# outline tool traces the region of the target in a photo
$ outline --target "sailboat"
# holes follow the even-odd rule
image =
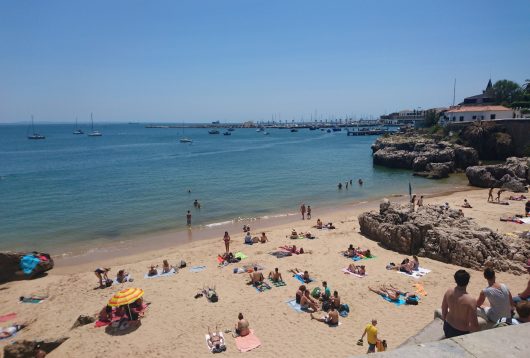
[[[82,134],[84,134],[83,129],[82,131],[79,127],[78,129],[77,117],[76,116],[75,129],[73,132],[73,134],[77,135]]]
[[[27,136],[28,139],[35,140],[45,139],[46,138],[45,136],[40,134],[36,132],[34,127],[34,123],[33,114],[31,117],[31,126],[33,134]]]
[[[92,132],[88,133],[88,136],[94,137],[98,136],[102,136],[102,133],[100,131],[96,130],[94,130],[93,125],[93,115],[91,112],[91,131]]]
[[[179,139],[180,143],[192,143],[193,141],[192,139],[185,136],[184,135],[184,125],[183,123],[182,130],[182,137]]]

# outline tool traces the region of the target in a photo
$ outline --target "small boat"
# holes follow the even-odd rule
[[[312,126],[308,128],[310,129],[308,130],[313,131],[318,129],[318,128],[314,126]]]
[[[271,134],[267,131],[265,131],[264,130],[263,135],[269,135]]]
[[[260,132],[264,131],[264,128],[260,127],[261,128],[256,129],[256,132]]]
[[[231,134],[231,132],[227,131],[226,131],[222,134],[225,136],[230,136]]]
[[[181,133],[182,135],[180,139],[179,138],[180,143],[191,143],[193,142],[192,139],[185,136],[184,135],[184,124],[182,127],[182,133]]]
[[[343,130],[339,127],[335,127],[331,129],[334,131],[332,132],[336,132],[341,131]]]
[[[87,136],[93,137],[97,137],[102,136],[102,133],[98,130],[94,130],[93,125],[93,115],[91,112],[91,132],[87,134],[89,135]]]
[[[231,132],[232,132],[236,129],[232,128],[228,128],[227,130]]]
[[[33,140],[42,140],[46,138],[45,136],[40,134],[36,132],[35,133],[34,122],[33,116],[31,116],[32,121],[31,126],[33,134],[27,136],[28,139]]]
[[[294,128],[291,128],[290,132],[298,132],[298,129]]]
[[[207,132],[210,134],[220,134],[220,131],[215,129],[212,129]]]
[[[74,135],[80,135],[84,134],[83,129],[82,131],[79,127],[78,129],[78,123],[77,118],[76,116],[75,128],[73,132]]]
[[[330,133],[332,132],[331,129],[326,129],[328,130],[325,132]]]

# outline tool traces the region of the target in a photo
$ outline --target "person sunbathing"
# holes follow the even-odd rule
[[[354,245],[350,244],[347,250],[343,252],[344,256],[351,258],[355,256],[356,256],[356,251],[353,246]]]
[[[2,329],[0,331],[0,339],[5,339],[11,337],[17,332],[21,330],[27,326],[24,324],[14,324],[10,326]]]
[[[358,275],[363,276],[366,274],[366,270],[364,265],[360,265],[350,264],[347,269],[350,272]]]
[[[509,198],[509,200],[520,201],[524,200],[525,198],[526,200],[526,196],[525,196],[521,194],[521,195],[517,197],[512,195]]]
[[[317,219],[316,227],[317,229],[321,229],[323,228],[323,224],[321,220],[319,219]]]
[[[171,272],[172,268],[173,270],[174,268],[171,264],[170,266],[167,260],[163,260],[163,264],[162,271],[163,274]]]
[[[391,300],[392,301],[398,301],[400,296],[399,294],[392,290],[387,290],[384,286],[379,287],[381,288],[375,289],[371,287],[368,287],[370,291],[387,298]]]
[[[268,239],[266,235],[265,232],[262,232],[262,234],[259,240],[261,243],[265,243],[269,240]]]
[[[327,324],[330,326],[337,326],[339,323],[339,314],[338,312],[333,305],[332,305],[327,315],[321,318],[315,318],[312,312],[310,315],[312,320],[316,320]]]
[[[158,275],[158,269],[157,271],[158,264],[157,266],[151,265],[149,268],[147,275],[151,277],[151,276],[155,276]]]
[[[21,296],[19,297],[19,301],[25,303],[32,303],[39,302],[48,298],[48,296],[46,295],[41,295],[43,296],[37,295],[31,295],[29,296]]]
[[[275,268],[275,271],[269,273],[268,278],[272,280],[274,282],[283,282],[283,279],[281,273],[279,273],[278,268]]]
[[[98,316],[98,320],[102,322],[109,322],[112,320],[112,316],[113,310],[111,306],[110,305],[106,305],[99,313]]]
[[[264,281],[264,277],[262,273],[257,271],[259,270],[258,269],[256,265],[254,268],[254,272],[250,273],[249,275],[251,280],[251,284],[256,285]]]
[[[411,269],[414,271],[418,271],[420,266],[418,257],[415,255],[414,254],[411,261],[410,261],[412,265]]]
[[[244,238],[244,243],[247,244],[251,244],[253,243],[251,233],[250,235],[250,231],[247,231],[246,236]]]
[[[307,283],[311,282],[312,281],[307,270],[302,273],[303,272],[296,268],[294,269],[289,270],[289,272],[291,272],[295,275],[301,277],[304,282]]]
[[[464,202],[462,206],[464,208],[472,208],[472,207],[467,200],[468,199],[464,199]]]
[[[128,278],[128,274],[129,273],[125,272],[126,271],[122,269],[118,271],[116,278],[116,280],[118,283],[122,283],[127,282]]]
[[[308,239],[312,239],[315,237],[310,233],[312,232],[307,231],[309,232],[303,233],[300,234],[302,235],[306,238]]]
[[[242,337],[246,336],[250,334],[249,324],[247,320],[244,317],[242,313],[239,313],[238,317],[238,321],[235,326],[235,333],[240,336]]]
[[[220,353],[224,351],[226,351],[226,347],[224,339],[219,333],[217,326],[216,327],[215,332],[211,333],[209,326],[208,327],[208,333],[209,339],[208,337],[207,342],[208,346],[212,352],[213,353]]]
[[[335,229],[335,226],[331,223],[333,222],[329,222],[329,223],[325,225],[325,228],[330,229]]]
[[[298,234],[295,229],[292,229],[290,237],[290,239],[298,239]]]
[[[412,274],[413,262],[412,264],[408,258],[407,258],[405,259],[404,259],[399,267],[399,271],[402,272],[409,274]]]
[[[318,306],[316,301],[310,297],[309,290],[306,289],[303,294],[300,300],[300,305],[302,310],[308,310],[310,309],[314,311],[314,312],[318,311]]]

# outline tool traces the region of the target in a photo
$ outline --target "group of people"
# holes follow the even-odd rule
[[[314,238],[314,235],[310,232],[298,232],[293,228],[289,237],[291,239],[297,239],[301,238],[312,239]]]
[[[300,211],[302,218],[302,220],[305,220],[307,218],[308,220],[311,219],[311,207],[309,204],[306,209],[306,207],[304,203],[302,203],[300,207]]]
[[[168,260],[164,259],[163,261],[162,268],[161,272],[158,271],[158,265],[149,265],[147,274],[150,278],[152,276],[156,276],[159,274],[166,274],[172,272],[173,270],[176,272],[178,271],[178,267],[169,264]]]
[[[360,257],[366,257],[368,258],[372,256],[371,251],[368,249],[364,250],[359,247],[355,248],[354,249],[353,244],[350,244],[346,251],[343,252],[344,256],[345,256],[349,258]]]
[[[347,180],[344,185],[347,190],[350,187],[348,186],[353,186],[353,181],[351,178],[348,182]],[[339,182],[337,186],[340,191],[343,187],[343,186],[342,182]],[[363,185],[363,181],[360,177],[358,180],[359,187]]]
[[[247,244],[251,245],[255,243],[265,243],[269,241],[265,233],[266,232],[262,232],[260,237],[254,236],[253,238],[252,236],[250,232],[251,231],[247,231],[244,238],[244,243]],[[225,232],[225,235],[227,235],[227,232]],[[226,245],[226,240],[225,243]]]
[[[412,206],[412,210],[414,211],[416,210],[416,206],[418,207],[422,207],[423,205],[423,201],[424,197],[422,194],[417,200],[417,195],[415,194],[413,194],[411,198],[410,202]]]
[[[324,225],[320,219],[318,217],[316,225],[314,227],[318,229],[335,229],[335,227],[332,222],[330,222]]]
[[[470,278],[469,272],[462,270],[458,270],[454,275],[456,286],[447,290],[443,298],[442,305],[442,318],[444,322],[443,328],[446,337],[449,338],[462,335],[479,330],[478,317],[483,318],[493,324],[503,325],[504,324],[518,324],[530,322],[530,279],[525,290],[517,295],[513,297],[507,286],[496,281],[496,276],[493,268],[488,267],[484,270],[483,274],[488,286],[480,291],[478,298],[473,297],[467,290]],[[527,260],[525,266],[530,274],[530,260]],[[489,307],[482,306],[486,300],[489,301]],[[518,315],[518,319],[513,317],[514,308]]]

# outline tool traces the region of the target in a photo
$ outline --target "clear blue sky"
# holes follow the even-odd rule
[[[85,121],[92,110],[99,121],[233,121],[269,119],[273,113],[280,113],[283,120],[304,115],[305,120],[315,110],[324,115],[378,115],[400,109],[451,105],[453,81],[457,77],[457,99],[480,93],[491,74],[492,80],[507,78],[521,83],[530,76],[530,2],[526,0],[514,1],[371,1],[286,1],[219,0],[161,1],[107,0],[73,1],[46,1],[0,0],[0,122],[26,121],[32,113],[39,121],[72,121],[76,117]]]

